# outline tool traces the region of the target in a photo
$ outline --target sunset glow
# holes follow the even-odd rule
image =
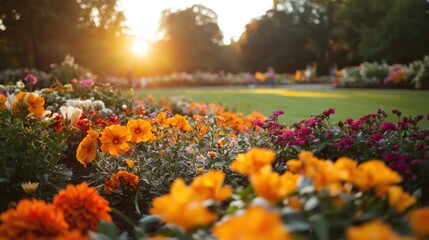
[[[245,25],[251,21],[251,19],[259,17],[272,7],[272,1],[254,1],[236,0],[232,1],[220,0],[215,1],[203,0],[180,0],[168,1],[164,0],[158,1],[126,0],[120,0],[119,5],[120,9],[124,10],[125,15],[127,19],[126,25],[129,29],[129,34],[152,41],[159,40],[161,36],[157,33],[159,26],[162,11],[169,8],[173,10],[183,10],[195,4],[201,4],[213,10],[217,13],[219,26],[224,36],[224,43],[228,44],[231,38],[236,41],[245,30]]]
[[[133,52],[138,55],[145,55],[147,52],[149,47],[147,42],[144,40],[140,39],[136,39],[133,43],[132,48]]]

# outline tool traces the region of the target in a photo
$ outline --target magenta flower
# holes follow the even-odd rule
[[[33,85],[37,83],[38,81],[37,77],[31,74],[28,74],[28,75],[24,77],[24,81],[29,81],[32,85],[33,83]]]

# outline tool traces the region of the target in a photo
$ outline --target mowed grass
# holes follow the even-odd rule
[[[280,121],[291,124],[305,118],[309,118],[313,114],[321,114],[325,109],[332,108],[336,108],[336,114],[332,116],[333,121],[338,121],[350,118],[355,120],[362,116],[370,113],[374,113],[379,109],[385,110],[390,114],[389,120],[396,122],[396,116],[392,116],[389,112],[393,109],[397,109],[401,110],[404,116],[415,116],[419,114],[425,115],[425,119],[419,124],[420,127],[429,128],[429,122],[426,117],[429,112],[429,91],[397,90],[362,90],[340,89],[328,89],[314,90],[278,88],[257,88],[253,89],[245,88],[186,88],[182,89],[167,89],[145,90],[136,90],[135,95],[141,98],[150,95],[154,96],[158,100],[163,96],[168,98],[173,96],[180,97],[185,97],[196,102],[207,103],[215,103],[223,105],[246,114],[256,111],[260,112],[267,116],[276,110],[282,110],[286,113],[280,118]]]

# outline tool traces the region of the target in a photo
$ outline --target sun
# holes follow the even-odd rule
[[[140,55],[145,55],[147,53],[149,46],[147,42],[147,41],[140,39],[135,39],[132,45],[132,49],[135,54]]]

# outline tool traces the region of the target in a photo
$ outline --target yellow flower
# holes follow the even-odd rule
[[[76,152],[76,156],[77,160],[85,166],[95,159],[96,155],[96,145],[98,141],[98,133],[93,130],[87,130],[87,135],[82,141],[79,145]]]
[[[137,161],[129,159],[126,159],[124,160],[128,167],[130,168],[134,168],[135,162]]]
[[[354,160],[346,157],[342,157],[338,159],[337,160],[334,164],[335,171],[338,178],[343,181],[350,182],[354,175],[357,165],[357,161]]]
[[[396,172],[387,167],[382,161],[376,160],[371,160],[361,164],[357,167],[353,177],[352,182],[362,190],[366,191],[373,187],[395,184],[402,182],[402,177]]]
[[[109,194],[113,193],[121,184],[127,186],[131,191],[135,191],[137,188],[139,180],[139,177],[133,174],[122,170],[117,173],[112,175],[106,182],[104,187],[105,193]]]
[[[100,139],[101,144],[102,142],[101,150],[104,152],[108,152],[112,155],[118,155],[123,153],[129,150],[130,147],[127,142],[130,141],[132,136],[127,127],[114,124],[116,125],[112,125],[105,128]]]
[[[151,139],[152,137],[152,127],[150,123],[150,121],[141,119],[137,119],[139,120],[129,120],[127,124],[127,127],[130,131],[132,136],[131,141],[136,143],[145,142]]]
[[[215,201],[222,201],[227,199],[231,195],[232,191],[231,187],[227,186],[225,187],[221,187],[225,179],[224,173],[219,170],[216,171],[210,170],[203,175],[196,177],[193,181],[190,186],[200,200],[204,200],[211,199]]]
[[[388,193],[389,205],[394,208],[400,213],[401,213],[407,209],[414,204],[415,204],[416,200],[415,198],[408,193],[403,191],[402,187],[398,186],[391,186],[388,191]]]
[[[266,172],[262,173],[255,174],[250,177],[250,181],[257,195],[264,198],[272,204],[276,204],[280,200],[297,189],[297,180],[299,176],[289,172],[287,172],[282,176],[275,172]]]
[[[184,183],[183,179],[176,179],[172,186],[169,194],[155,198],[152,203],[152,208],[148,211],[153,215],[158,215],[164,222],[178,226],[187,229],[200,225],[204,225],[213,222],[215,219],[215,215],[204,207],[203,203],[195,195],[194,191]]]
[[[167,119],[166,114],[165,112],[161,112],[157,115],[156,119],[158,120],[156,120],[159,125],[166,127],[168,126],[168,122]]]
[[[424,208],[423,208],[412,211],[408,216],[411,227],[413,232],[420,237],[429,237],[429,208],[428,207]]]
[[[398,240],[403,238],[393,231],[389,225],[383,223],[379,220],[374,220],[370,222],[357,227],[349,227],[346,234],[348,240],[364,240],[362,239],[369,240]]]
[[[249,175],[263,171],[271,171],[271,164],[275,159],[275,154],[273,151],[256,148],[252,148],[249,152],[237,155],[235,160],[231,164],[230,168],[235,171],[240,173],[244,175]]]
[[[276,213],[268,211],[260,207],[249,207],[244,214],[230,218],[214,226],[212,230],[213,234],[219,239],[226,240],[244,239],[249,240],[267,239],[274,240],[285,240],[290,239],[289,234],[283,225],[280,216]]]
[[[16,209],[9,209],[7,212],[0,214],[0,239],[21,239],[25,240],[44,239],[52,239],[68,231],[69,226],[65,220],[63,213],[52,204],[48,204],[43,201],[23,199],[17,205]]]
[[[22,183],[21,186],[25,192],[25,193],[30,194],[36,191],[38,187],[39,183],[37,182],[25,182],[27,183]]]
[[[4,95],[0,94],[0,110],[3,110],[5,107],[7,99]]]
[[[184,117],[178,114],[177,114],[173,117],[168,119],[168,123],[172,126],[180,130],[181,131],[186,132],[191,130],[191,126],[189,125],[188,120]]]
[[[286,162],[289,171],[296,173],[301,171],[303,166],[301,161],[297,160],[290,160]]]
[[[85,233],[89,230],[96,230],[100,220],[104,219],[105,220],[111,222],[109,202],[99,195],[94,187],[89,187],[85,181],[83,183],[75,186],[70,184],[64,189],[59,192],[54,198],[53,204],[64,213],[65,218],[71,229],[77,229],[84,233]]]
[[[200,167],[196,169],[197,174],[201,174],[203,172],[203,168]]]
[[[210,158],[214,158],[216,156],[216,152],[212,151],[210,151],[209,150],[208,155]]]

